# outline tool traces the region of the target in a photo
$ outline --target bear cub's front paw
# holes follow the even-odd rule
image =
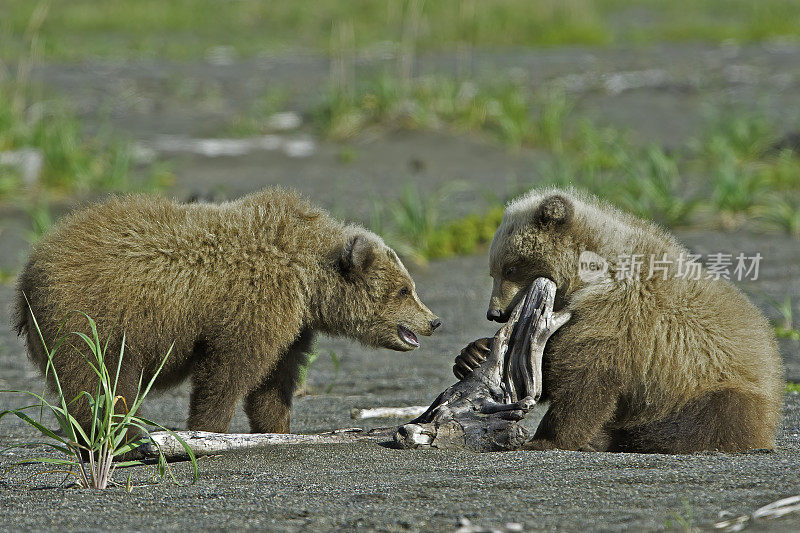
[[[460,381],[475,369],[482,365],[486,360],[493,344],[493,338],[489,337],[478,339],[467,345],[455,359],[455,363],[453,367],[454,374]]]
[[[556,445],[551,441],[547,439],[535,438],[524,443],[521,449],[526,450],[544,451],[557,449]]]

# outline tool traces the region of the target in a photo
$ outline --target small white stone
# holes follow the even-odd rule
[[[14,167],[18,169],[24,184],[31,185],[37,182],[43,166],[44,159],[42,154],[38,149],[32,148],[22,148],[17,150],[0,152],[0,165]]]
[[[197,141],[195,146],[200,154],[210,157],[227,156],[238,156],[243,155],[250,151],[249,142],[236,139],[202,139]]]
[[[267,125],[271,130],[280,131],[285,131],[297,129],[302,123],[302,119],[297,113],[289,111],[272,114],[267,121]]]
[[[283,145],[283,150],[286,155],[293,158],[301,158],[310,156],[316,151],[316,143],[311,138],[305,137],[285,141]]]

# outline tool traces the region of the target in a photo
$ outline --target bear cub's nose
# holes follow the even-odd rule
[[[438,318],[435,319],[430,321],[430,325],[432,329],[433,330],[437,329],[441,324],[442,323],[440,319]]]
[[[497,321],[501,318],[502,312],[500,309],[489,309],[487,312],[487,320],[493,321]]]

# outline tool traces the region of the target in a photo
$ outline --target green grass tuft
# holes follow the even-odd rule
[[[664,226],[675,227],[688,225],[699,201],[693,198],[683,199],[685,184],[680,174],[677,160],[657,147],[652,146],[645,149],[642,155],[631,163],[627,170],[627,174],[616,194],[608,194],[623,208],[639,217],[652,220]]]
[[[684,497],[682,500],[682,511],[678,511],[673,509],[669,510],[670,518],[665,521],[665,527],[668,529],[678,529],[684,532],[689,533],[699,532],[699,528],[693,525],[694,514],[694,510],[688,499]]]
[[[27,239],[29,243],[34,244],[53,226],[53,218],[49,206],[42,202],[31,204],[26,209],[27,213],[30,219],[31,227],[27,234]]]
[[[298,394],[303,395],[307,393],[306,383],[309,370],[313,363],[320,358],[320,354],[315,345],[313,349],[307,356],[306,364],[301,366],[296,389]],[[332,350],[327,351],[333,365],[334,373],[332,380],[324,389],[324,394],[329,394],[333,389],[337,382],[341,361],[339,355]]]
[[[444,223],[440,222],[439,212],[449,193],[449,187],[432,194],[422,195],[418,187],[409,186],[404,189],[401,197],[390,211],[385,209],[382,203],[375,203],[369,227],[376,233],[383,236],[384,240],[401,255],[417,263],[424,263],[428,260],[473,253],[481,246],[490,242],[502,219],[503,205],[495,205],[489,208],[486,213],[474,214]]]
[[[764,203],[758,206],[756,212],[758,218],[765,227],[769,228],[773,228],[790,235],[797,239],[800,239],[800,192],[792,193],[771,193],[765,197]]]
[[[789,329],[781,327],[773,327],[776,337],[781,338],[785,338],[795,340],[800,340],[800,329]]]
[[[427,248],[424,252],[424,256],[430,259],[448,257],[453,255],[468,254],[474,253],[480,246],[488,244],[491,240],[502,219],[503,206],[494,206],[483,215],[474,214],[449,223],[434,231]]]
[[[141,377],[135,398],[125,398],[117,394],[117,385],[125,347],[124,335],[115,369],[106,366],[106,350],[109,342],[102,343],[95,321],[87,315],[79,313],[87,319],[90,335],[80,332],[71,332],[59,337],[51,347],[47,346],[34,316],[33,321],[47,357],[46,378],[51,380],[57,393],[57,402],[53,405],[45,399],[44,395],[22,390],[0,390],[6,393],[16,393],[34,397],[38,403],[29,406],[0,412],[0,419],[7,415],[15,415],[41,433],[47,440],[17,446],[42,445],[61,453],[63,457],[34,457],[23,461],[52,465],[77,479],[78,485],[84,488],[106,489],[113,480],[113,475],[117,467],[144,464],[137,461],[114,462],[114,459],[134,450],[146,439],[152,426],[169,432],[180,441],[190,458],[194,471],[193,483],[197,479],[198,469],[195,457],[188,445],[171,430],[137,415],[139,407],[149,392],[169,355],[165,355],[159,367],[143,390]],[[90,350],[86,362],[98,376],[98,385],[93,393],[84,391],[74,398],[65,398],[53,360],[59,349],[78,349],[70,344],[76,340]],[[90,427],[83,427],[70,411],[74,403],[88,401],[91,413]],[[157,477],[163,479],[167,472],[175,479],[163,455],[159,455],[156,470]],[[42,416],[44,412],[52,412],[59,426],[59,430],[48,429],[43,423]],[[39,411],[39,420],[30,417],[26,412],[32,409]],[[141,433],[137,439],[131,437]]]

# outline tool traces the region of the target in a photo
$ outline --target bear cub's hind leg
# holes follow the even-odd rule
[[[312,349],[314,336],[311,330],[306,329],[302,331],[290,348],[281,358],[273,369],[258,386],[247,394],[244,407],[249,420],[252,433],[290,433],[290,412],[292,400],[297,384],[300,367],[307,362],[307,355]]]
[[[713,450],[725,452],[739,452],[751,449],[773,449],[774,437],[779,415],[770,409],[771,401],[761,394],[735,389],[721,389],[706,394],[689,402],[675,413],[665,418],[643,426],[632,427],[620,432],[619,436],[611,447],[611,451],[651,453],[687,454],[705,450]]]
[[[243,378],[252,374],[244,365],[234,366],[234,361],[245,361],[249,358],[240,355],[234,356],[227,352],[218,351],[208,346],[203,353],[199,355],[193,369],[192,380],[193,387],[190,399],[189,415],[187,426],[189,430],[223,433],[227,432],[237,404],[250,387],[249,383],[243,382]]]

